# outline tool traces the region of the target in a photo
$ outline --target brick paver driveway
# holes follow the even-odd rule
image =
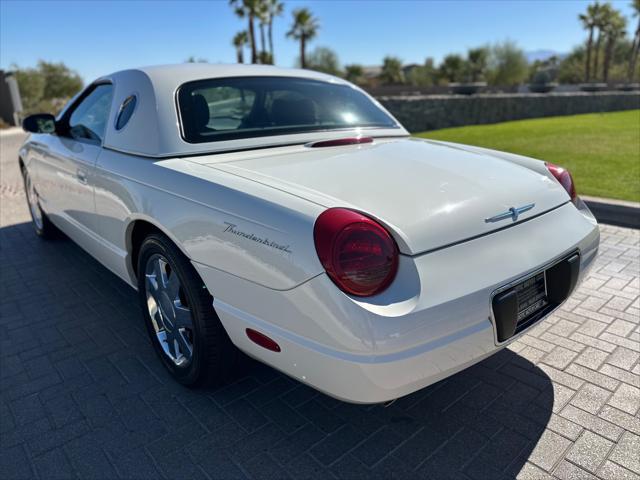
[[[590,277],[562,310],[506,350],[464,372],[385,407],[352,405],[333,400],[264,366],[248,361],[243,375],[233,384],[216,390],[192,392],[169,380],[148,342],[134,292],[67,239],[44,243],[32,235],[15,165],[16,137],[2,137],[0,336],[0,478],[148,478],[382,478],[487,479],[510,478],[637,478],[640,473],[639,361],[639,231],[602,226],[602,251]]]

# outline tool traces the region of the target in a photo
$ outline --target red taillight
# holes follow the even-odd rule
[[[315,246],[320,260],[328,275],[339,288],[349,294],[359,296],[370,296],[381,292],[389,286],[395,277],[398,266],[398,249],[396,243],[387,231],[372,219],[355,211],[339,208],[331,208],[322,213],[316,221],[314,229]]]
[[[573,202],[577,196],[574,182],[572,177],[569,171],[564,168],[548,162],[545,163],[547,168],[568,193]]]

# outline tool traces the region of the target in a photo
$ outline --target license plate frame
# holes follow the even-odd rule
[[[495,289],[489,297],[490,319],[494,327],[494,333],[496,345],[502,345],[548,316],[566,300],[576,286],[580,270],[580,250],[575,250],[570,253],[557,257],[545,265]],[[518,301],[515,289],[525,290],[527,282],[531,282],[535,285],[537,280],[538,294],[544,294],[520,307]]]

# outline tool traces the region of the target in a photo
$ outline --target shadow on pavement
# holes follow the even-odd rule
[[[35,237],[27,223],[0,228],[0,411],[2,415],[0,445],[3,452],[19,452],[41,477],[51,477],[51,460],[56,459],[54,471],[62,476],[99,477],[155,478],[160,474],[170,478],[316,478],[457,478],[488,479],[513,478],[522,469],[551,417],[554,395],[551,381],[539,368],[507,349],[469,369],[385,407],[353,405],[334,400],[263,365],[248,360],[243,375],[230,385],[209,391],[185,389],[168,378],[147,339],[135,292],[66,238],[47,243]]]

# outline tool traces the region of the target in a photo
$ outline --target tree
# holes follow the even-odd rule
[[[585,65],[585,82],[589,81],[591,77],[590,66],[591,68],[591,59],[593,44],[594,29],[596,28],[599,17],[600,5],[597,1],[587,7],[587,13],[579,15],[579,19],[582,23],[584,28],[589,31],[589,34],[586,47],[586,55],[587,57]]]
[[[266,0],[267,9],[268,13],[268,31],[269,47],[269,51],[271,58],[271,63],[275,63],[275,59],[273,41],[273,30],[272,32],[273,22],[274,18],[283,14],[284,10],[284,5],[278,0]]]
[[[251,63],[257,63],[258,59],[254,25],[254,20],[258,15],[261,2],[258,0],[229,0],[229,4],[233,7],[236,14],[239,18],[247,18],[248,24],[248,29],[247,29],[251,51]]]
[[[402,70],[402,61],[398,57],[390,56],[386,56],[383,61],[382,69],[379,77],[382,83],[391,85],[396,84],[400,84],[404,83],[404,74]]]
[[[39,113],[38,106],[44,96],[45,80],[44,76],[36,68],[22,69],[16,66],[11,66],[15,71],[15,77],[18,85],[23,106],[23,113]],[[48,108],[42,113],[53,113]]]
[[[207,63],[207,60],[204,58],[200,58],[202,57],[196,58],[195,56],[191,55],[185,59],[184,63]]]
[[[300,42],[300,65],[302,68],[306,68],[306,43],[317,35],[319,24],[317,18],[313,16],[309,9],[305,8],[301,8],[293,11],[293,23],[286,35]]]
[[[260,50],[259,55],[260,63],[271,63],[267,61],[269,56],[266,47],[265,27],[268,25],[268,21],[269,13],[267,5],[263,0],[261,0],[258,5],[257,17],[259,21],[260,37]]]
[[[336,52],[326,47],[317,47],[307,56],[306,63],[306,68],[317,71],[337,76],[341,74],[339,59]],[[301,64],[300,58],[297,63]]]
[[[494,85],[507,86],[518,85],[525,81],[528,75],[528,63],[523,51],[513,42],[508,40],[492,46],[489,51],[488,66],[487,76],[490,84]]]
[[[466,70],[467,68],[467,81],[473,82],[477,82],[482,80],[485,74],[489,53],[488,48],[483,47],[468,50]]]
[[[433,58],[427,58],[423,65],[413,68],[407,73],[405,75],[407,83],[413,86],[431,86],[438,83],[438,71],[434,64]]]
[[[638,25],[636,29],[632,44],[630,51],[629,66],[628,65],[627,80],[632,83],[636,68],[636,64],[639,56],[640,50],[640,0],[633,0],[632,6],[634,10],[634,16],[638,17]]]
[[[604,34],[606,27],[610,20],[612,13],[612,9],[611,4],[607,3],[600,6],[597,11],[597,15],[595,19],[595,24],[598,30],[598,34],[596,42],[595,51],[593,70],[596,80],[598,76],[599,60]]]
[[[577,84],[584,81],[584,77],[586,58],[586,48],[582,46],[577,47],[568,55],[562,60],[558,68],[558,81],[562,83]]]
[[[433,63],[433,58],[427,58],[422,65],[417,65],[407,69],[403,69],[406,83],[415,87],[426,87],[438,84],[438,70]]]
[[[618,38],[618,39],[615,43],[611,57],[611,65],[609,75],[609,82],[622,83],[629,83],[629,55],[633,48],[633,38],[628,36]],[[636,62],[635,69],[631,78],[639,78],[640,72],[640,66]]]
[[[465,61],[461,55],[455,54],[450,54],[445,56],[439,67],[439,73],[440,77],[450,83],[460,82],[463,81],[465,69]]]
[[[248,42],[248,35],[246,31],[239,31],[233,38],[233,44],[236,49],[237,63],[244,64],[244,47]]]
[[[344,75],[347,80],[353,83],[358,84],[363,83],[364,70],[362,66],[358,64],[351,64],[349,65],[345,65],[345,70]]]
[[[40,73],[44,77],[45,85],[43,95],[43,99],[55,99],[70,98],[83,88],[83,82],[80,76],[62,63],[52,63],[40,60],[37,67]]]
[[[72,97],[82,89],[83,85],[81,77],[62,63],[52,63],[40,60],[35,68],[22,69],[17,66],[13,66],[21,94],[23,105],[24,114],[39,113],[50,113],[54,114]]]
[[[612,10],[607,23],[604,28],[604,33],[606,40],[603,67],[603,80],[606,84],[609,79],[609,74],[613,53],[614,46],[618,40],[626,34],[626,20],[619,11],[612,9]]]

